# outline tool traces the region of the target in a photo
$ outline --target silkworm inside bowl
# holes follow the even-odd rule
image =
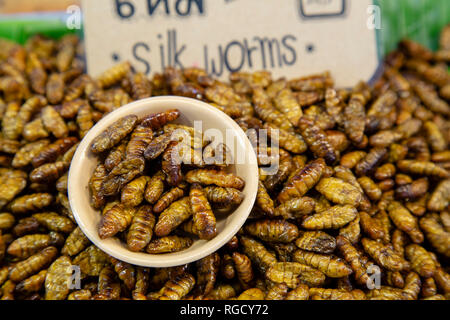
[[[229,117],[219,110],[203,102],[188,98],[168,96],[140,100],[121,107],[107,115],[92,128],[82,140],[73,158],[70,168],[68,182],[68,192],[70,204],[74,216],[79,226],[84,233],[95,245],[108,254],[120,260],[136,265],[150,267],[164,267],[177,266],[198,260],[214,252],[224,245],[235,235],[245,222],[251,211],[255,200],[258,187],[258,171],[257,160],[251,144],[243,130]],[[91,206],[91,195],[89,185],[89,181],[98,163],[98,156],[91,151],[91,145],[94,139],[115,122],[128,115],[135,115],[140,119],[150,115],[172,109],[179,109],[180,115],[173,123],[194,127],[194,121],[201,121],[202,130],[205,134],[209,131],[221,134],[231,154],[233,161],[226,170],[242,178],[246,182],[242,192],[244,196],[243,201],[228,215],[217,215],[217,235],[210,240],[201,240],[195,237],[193,243],[189,248],[177,252],[158,254],[150,254],[146,252],[135,252],[128,249],[126,243],[117,236],[101,240],[98,229],[103,215]],[[230,147],[228,140],[233,142]]]

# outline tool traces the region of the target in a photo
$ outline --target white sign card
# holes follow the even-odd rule
[[[226,80],[233,71],[253,71],[265,69],[271,71],[274,77],[293,78],[330,70],[339,87],[350,87],[360,80],[371,80],[379,64],[375,27],[370,27],[374,12],[371,0],[94,0],[84,0],[82,4],[84,19],[88,72],[95,76],[120,61],[129,60],[136,70],[149,74],[162,71],[165,66],[185,67],[196,66],[205,69],[212,75]]]

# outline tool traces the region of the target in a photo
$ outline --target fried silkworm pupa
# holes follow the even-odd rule
[[[98,136],[94,139],[90,147],[90,149],[92,152],[97,154],[107,150],[113,147],[117,144],[132,131],[137,123],[138,119],[136,115],[128,115],[118,120],[111,125],[106,129]]]
[[[184,196],[186,185],[182,182],[179,186],[175,187],[163,194],[159,200],[158,200],[154,206],[153,210],[155,213],[159,213],[165,210],[172,203],[180,198]]]
[[[16,152],[11,164],[13,167],[18,168],[26,166],[31,163],[32,159],[40,153],[43,149],[46,146],[51,142],[47,139],[43,139],[35,142],[28,143],[26,144]]]
[[[280,283],[282,284],[276,284],[270,288],[267,292],[265,299],[266,300],[284,300],[286,297],[288,292],[288,288],[286,284],[284,283]]]
[[[355,172],[358,176],[364,176],[369,175],[373,172],[380,162],[384,159],[387,154],[387,149],[385,148],[380,148],[376,147],[376,148],[371,149],[367,155],[356,165]]]
[[[147,202],[151,204],[153,204],[158,201],[164,190],[164,182],[165,176],[163,172],[162,171],[158,171],[155,175],[153,175],[147,184],[146,191],[145,189],[144,197]]]
[[[255,240],[245,236],[241,236],[239,239],[243,249],[243,253],[247,255],[254,264],[259,268],[261,272],[265,273],[271,266],[277,262],[276,257],[264,247],[264,245],[259,242]]]
[[[404,199],[408,201],[410,201],[419,198],[427,193],[429,184],[427,178],[424,178],[413,181],[412,183],[400,186],[396,188],[395,192],[396,198],[400,199]]]
[[[209,185],[213,184],[220,187],[227,187],[234,188],[240,190],[244,189],[245,183],[243,179],[231,173],[227,173],[223,171],[216,170],[210,169],[196,169],[188,172],[185,177],[186,181],[191,184],[195,183],[199,183],[202,185]]]
[[[403,259],[395,252],[391,248],[389,245],[384,245],[376,241],[365,238],[363,237],[362,242],[364,249],[375,261],[388,270],[393,271],[400,271],[408,267],[408,263]]]
[[[308,146],[315,155],[319,158],[324,158],[327,164],[332,164],[336,162],[337,158],[336,152],[331,145],[327,139],[325,132],[320,129],[312,118],[308,116],[303,116],[299,122],[299,126],[300,132],[303,138]]]
[[[21,261],[14,265],[10,272],[9,276],[10,280],[15,282],[19,282],[25,279],[41,270],[47,266],[56,258],[58,251],[55,247],[50,246],[44,249],[38,253],[30,257],[25,260]]]
[[[358,189],[352,185],[340,179],[334,178],[322,178],[316,186],[316,190],[323,194],[327,199],[335,203],[344,205],[347,204],[357,206],[362,199],[362,195]]]
[[[146,248],[146,252],[152,254],[167,253],[180,251],[188,248],[192,245],[193,241],[192,239],[187,237],[172,236],[164,237],[152,240]]]
[[[167,182],[172,186],[177,186],[181,182],[182,178],[181,163],[181,159],[179,153],[180,149],[177,141],[173,141],[169,143],[169,144],[163,154],[162,159],[162,171],[166,174],[167,178]]]
[[[220,284],[214,288],[209,294],[206,298],[209,298],[215,300],[226,300],[232,298],[236,296],[236,290],[231,285],[227,284]]]
[[[207,198],[209,202],[215,204],[213,205],[222,206],[232,205],[234,206],[238,205],[242,202],[244,198],[244,194],[240,191],[236,189],[232,188],[226,188],[214,186],[209,186],[204,188],[205,193]]]
[[[73,261],[73,265],[78,265],[82,273],[91,276],[99,276],[100,272],[106,265],[108,263],[106,254],[95,246],[91,245],[75,257]]]
[[[277,262],[271,267],[267,271],[265,275],[271,281],[275,283],[285,283],[290,288],[296,288],[300,283],[304,282],[310,285],[322,285],[325,280],[325,276],[322,272],[307,265],[296,262]]]
[[[238,278],[243,288],[246,289],[250,288],[253,280],[254,279],[254,275],[250,259],[244,254],[238,253],[239,252],[234,252],[232,256],[234,263],[235,268],[238,276]]]
[[[405,254],[406,252],[406,257],[411,263],[411,269],[418,273],[421,277],[428,278],[432,277],[436,269],[436,265],[433,259],[429,253],[422,247],[415,244],[411,244],[406,247]]]
[[[126,287],[130,290],[134,289],[135,283],[135,267],[127,263],[116,259],[112,257],[109,258],[109,259],[111,263],[114,267],[115,272],[118,274],[119,279],[123,281]]]
[[[128,61],[124,61],[124,62],[117,64],[111,68],[102,73],[98,78],[98,80],[102,88],[106,88],[111,86],[116,83],[120,82],[130,71],[131,69],[131,65]]]
[[[101,218],[99,229],[99,234],[100,238],[105,239],[113,236],[119,232],[126,230],[131,223],[135,209],[126,207],[122,204],[116,204],[105,213]]]
[[[36,193],[32,194],[26,195],[17,198],[11,202],[9,206],[12,213],[16,213],[21,214],[39,210],[45,208],[53,203],[54,198],[51,194],[47,193]]]
[[[382,226],[380,221],[376,219],[371,217],[367,212],[361,211],[359,213],[360,220],[360,224],[364,232],[372,239],[382,239],[385,235],[385,233]]]
[[[441,211],[445,209],[448,205],[450,201],[450,179],[446,179],[446,180],[440,182],[436,188],[431,195],[431,196],[427,204],[427,206],[428,210],[435,211]]]
[[[44,126],[46,130],[50,132],[57,138],[63,138],[68,136],[68,129],[66,124],[63,119],[57,111],[52,106],[48,106],[43,108],[41,112],[41,118]]]
[[[9,245],[7,249],[7,253],[12,256],[22,259],[25,259],[47,247],[50,245],[57,245],[57,240],[54,234],[33,234],[29,235],[26,235],[16,239]]]
[[[126,143],[122,143],[110,150],[109,152],[106,158],[105,157],[104,165],[107,171],[110,171],[121,162],[125,159],[125,153],[127,144]]]
[[[302,225],[305,228],[309,230],[336,229],[338,229],[344,226],[356,218],[357,214],[357,209],[350,205],[337,205],[323,211],[310,216],[303,220]]]
[[[206,296],[213,290],[219,270],[220,264],[220,257],[218,253],[213,253],[200,260],[196,262],[197,270],[197,283],[199,290],[202,294]]]
[[[73,256],[79,253],[83,250],[88,246],[90,242],[89,240],[84,234],[80,228],[81,227],[76,227],[69,235],[66,239],[63,247],[61,250],[61,254],[71,256]]]
[[[43,270],[38,273],[30,277],[25,279],[16,285],[15,291],[22,294],[26,294],[34,292],[37,292],[41,290],[44,284],[46,278],[47,272],[47,270]]]
[[[285,299],[286,300],[308,300],[309,298],[309,290],[308,286],[304,285],[305,284],[301,284],[289,292],[288,293]]]
[[[36,168],[31,172],[29,176],[31,182],[36,183],[48,183],[56,181],[60,177],[66,172],[70,165],[70,162],[58,161],[57,162],[44,164]]]
[[[160,135],[154,138],[147,146],[144,152],[144,156],[146,160],[151,160],[155,159],[164,152],[171,141],[172,132],[168,132]]]
[[[92,296],[92,292],[91,291],[86,289],[81,289],[83,290],[78,290],[74,291],[68,295],[67,299],[70,300],[91,300]]]
[[[402,160],[397,163],[397,167],[398,167],[400,171],[413,174],[429,176],[445,179],[449,177],[450,175],[446,170],[438,166],[432,162],[425,161],[409,160]]]
[[[193,183],[191,187],[189,195],[189,202],[191,207],[193,218],[194,226],[198,233],[199,239],[205,239],[209,240],[215,237],[217,233],[216,224],[216,218],[206,197],[206,195],[202,187],[197,183]]]
[[[145,189],[148,182],[150,178],[146,176],[142,176],[135,179],[130,182],[124,186],[121,192],[121,203],[125,206],[131,207],[135,207],[139,205],[143,201]]]
[[[143,250],[147,246],[151,239],[153,234],[153,229],[155,225],[156,219],[152,213],[152,209],[150,205],[144,205],[139,207],[136,213],[133,217],[129,230],[127,234],[127,245],[130,250],[137,252]]]
[[[57,157],[63,154],[67,151],[74,145],[78,142],[78,139],[74,137],[68,137],[59,139],[52,143],[44,147],[39,154],[32,158],[31,164],[36,168],[44,164],[56,161]]]
[[[11,214],[6,212],[2,212],[1,214],[0,212],[0,230],[7,230],[13,227],[16,223],[15,217]]]
[[[345,263],[345,261],[333,255],[327,255],[316,253],[309,252],[299,249],[294,252],[293,259],[297,262],[308,265],[312,267],[317,269],[322,272],[326,275],[333,278],[340,278],[348,275],[353,272],[351,268]]]
[[[190,292],[193,288],[196,282],[194,277],[188,273],[184,273],[179,275],[172,280],[169,280],[160,291],[160,295],[159,300],[180,300]]]
[[[237,298],[237,300],[264,300],[265,298],[265,294],[261,289],[257,288],[251,288],[247,290],[246,290],[240,294]]]
[[[54,261],[50,266],[48,270],[47,275],[45,279],[45,300],[64,300],[69,293],[70,287],[70,282],[72,279],[72,266],[71,259],[66,256],[61,256]]]
[[[104,165],[100,163],[101,164],[98,164],[93,173],[89,181],[89,186],[91,194],[91,202],[92,206],[96,209],[100,209],[105,203],[105,198],[101,191],[102,184],[107,174],[107,172]]]
[[[144,126],[149,127],[154,130],[156,130],[162,127],[166,124],[175,120],[179,117],[180,113],[179,110],[175,109],[165,111],[147,116],[143,119],[142,120],[141,125]]]
[[[139,157],[143,157],[146,149],[149,144],[153,138],[153,130],[150,128],[142,125],[138,125],[134,130],[131,135],[130,140],[127,145],[126,150],[126,157],[128,158]]]
[[[228,254],[224,254],[221,260],[221,265],[220,269],[221,271],[221,275],[225,278],[229,280],[234,278],[236,273],[233,258]]]
[[[283,220],[258,220],[250,223],[245,226],[245,231],[249,234],[253,236],[257,237],[264,241],[269,242],[277,242],[290,243],[298,237],[299,232],[297,226]]]
[[[258,181],[258,189],[256,199],[256,206],[265,214],[269,216],[275,215],[274,214],[274,205],[273,201],[270,197],[264,185],[261,181]]]
[[[396,167],[392,164],[391,163],[387,163],[377,168],[374,175],[377,180],[383,180],[391,178],[395,175],[396,171]]]
[[[428,241],[429,241],[433,248],[435,248],[437,252],[447,257],[450,257],[450,249],[448,245],[450,237],[450,233],[446,232],[442,225],[441,225],[439,221],[439,217],[435,214],[427,214],[426,216],[420,219],[420,227],[424,232]]]
[[[132,158],[123,160],[120,164],[112,169],[107,176],[103,179],[100,191],[104,196],[110,196],[118,194],[124,186],[138,175],[141,174],[144,169],[145,163],[144,159],[140,158]]]
[[[295,241],[295,245],[299,248],[304,250],[327,254],[331,253],[335,250],[336,246],[336,242],[335,238],[324,232],[320,231],[306,231],[300,233],[299,237]]]
[[[191,217],[193,213],[193,208],[192,210],[189,197],[184,197],[179,200],[174,202],[166,209],[161,213],[159,217],[154,230],[156,235],[160,237],[166,236],[170,234],[174,230],[182,223]]]
[[[42,213],[37,213],[32,215],[39,223],[41,225],[51,231],[66,233],[70,233],[75,227],[74,223],[68,218],[57,213],[53,212],[44,212]]]
[[[304,216],[304,215],[308,215],[314,212],[316,206],[316,202],[314,199],[307,197],[303,197],[299,198],[295,198],[284,202],[274,209],[274,216],[280,216],[286,219],[292,219]]]
[[[316,185],[319,181],[325,168],[325,161],[321,158],[311,162],[307,165],[290,180],[279,194],[277,199],[281,203],[285,202],[294,198],[298,198],[303,196],[310,189]]]
[[[417,220],[400,202],[394,201],[388,205],[388,210],[389,216],[394,224],[401,230],[408,234],[414,243],[419,243],[423,242],[424,238],[423,234],[420,230]]]

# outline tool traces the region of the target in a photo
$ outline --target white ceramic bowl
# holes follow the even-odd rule
[[[194,99],[171,96],[163,96],[140,100],[121,107],[107,115],[96,124],[83,139],[78,147],[71,163],[68,180],[68,192],[71,209],[78,224],[86,236],[99,248],[110,255],[120,260],[136,265],[151,267],[164,267],[177,266],[198,260],[216,251],[231,239],[243,225],[247,218],[255,201],[258,185],[258,170],[256,156],[250,143],[242,129],[229,117],[219,110],[203,102]],[[89,180],[97,164],[97,158],[89,149],[93,139],[116,120],[130,114],[136,114],[139,118],[151,114],[175,108],[179,109],[181,116],[174,122],[193,126],[194,120],[202,120],[204,131],[211,128],[217,129],[225,135],[226,130],[231,129],[236,137],[235,149],[231,151],[234,160],[238,156],[245,160],[230,166],[231,171],[244,179],[246,184],[243,190],[245,198],[238,208],[231,214],[223,218],[218,218],[217,225],[218,235],[210,241],[196,239],[191,247],[183,251],[156,255],[143,252],[133,252],[127,249],[126,244],[116,238],[100,239],[98,232],[98,227],[101,217],[100,212],[92,208],[90,204]]]

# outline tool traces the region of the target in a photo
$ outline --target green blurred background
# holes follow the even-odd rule
[[[382,13],[382,30],[379,31],[378,39],[380,40],[380,52],[388,52],[395,48],[398,41],[404,37],[408,37],[418,41],[430,48],[436,49],[438,42],[440,30],[447,24],[450,23],[450,0],[374,0],[374,4],[380,5]],[[64,22],[67,16],[63,13],[45,13],[38,18],[32,14],[28,14],[24,16],[8,15],[0,15],[0,37],[5,37],[16,41],[22,43],[31,35],[38,33],[44,34],[53,37],[58,37],[68,32],[80,32],[82,35],[82,30],[76,31],[67,29]]]

